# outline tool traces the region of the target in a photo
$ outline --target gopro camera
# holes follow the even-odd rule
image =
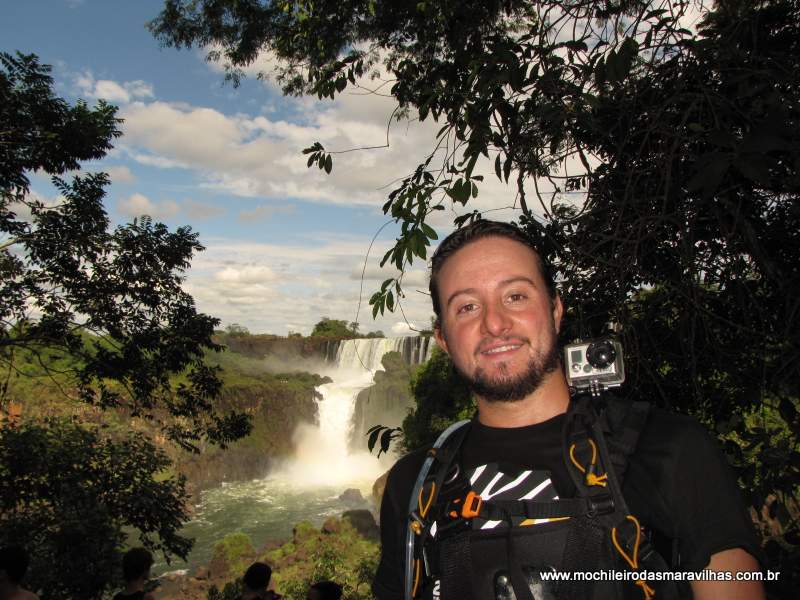
[[[571,392],[588,391],[595,396],[605,389],[619,386],[624,382],[625,377],[622,348],[620,343],[614,337],[602,337],[589,340],[580,340],[564,347],[565,373]]]

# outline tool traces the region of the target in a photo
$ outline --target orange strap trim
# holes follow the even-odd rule
[[[463,505],[461,515],[465,518],[473,518],[479,516],[482,503],[482,498],[473,491],[469,491],[466,497]]]
[[[427,501],[423,502],[424,485],[420,491],[418,499],[419,513],[421,517],[425,517],[430,508],[433,499],[435,495],[435,482],[431,482],[430,491]]]
[[[415,569],[414,584],[412,590],[412,598],[416,597],[420,581],[420,560],[415,558]]]
[[[632,522],[636,525],[636,538],[633,550],[633,556],[628,555],[627,553],[620,545],[617,538],[616,527],[612,527],[612,542],[619,553],[634,570],[638,569],[638,550],[641,538],[641,529],[638,520],[632,515],[627,515],[626,519]]]
[[[575,455],[576,444],[574,442],[570,447],[569,453],[571,461],[581,472],[585,474],[585,480],[587,485],[592,486],[599,485],[605,487],[606,485],[607,474],[599,475],[596,474],[594,468],[596,464],[597,454],[597,448],[595,442],[590,438],[587,439],[592,449],[592,456],[589,471],[579,463]]]
[[[655,597],[656,593],[654,589],[648,585],[644,579],[640,579],[636,581],[635,585],[639,586],[642,590],[645,600],[650,600]]]
[[[641,527],[639,521],[632,515],[627,515],[625,518],[635,524],[636,528],[636,537],[631,557],[621,546],[617,538],[617,528],[613,526],[611,534],[613,545],[619,553],[631,567],[634,570],[638,570],[638,551],[641,539]],[[636,585],[640,587],[644,595],[644,600],[649,600],[655,596],[655,590],[647,584],[645,580],[640,578],[636,581]]]

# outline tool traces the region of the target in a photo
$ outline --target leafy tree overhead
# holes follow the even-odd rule
[[[210,339],[217,320],[197,312],[192,298],[181,289],[182,275],[194,253],[203,249],[195,233],[185,226],[174,232],[146,217],[109,232],[109,221],[102,203],[108,179],[104,173],[76,175],[69,182],[57,176],[80,167],[80,161],[101,158],[119,133],[115,109],[101,101],[93,110],[80,101],[73,107],[53,94],[49,67],[40,65],[35,56],[1,54],[0,71],[0,217],[0,363],[8,375],[13,374],[16,352],[59,352],[79,358],[67,381],[83,401],[106,408],[124,406],[135,416],[170,415],[164,422],[165,435],[188,447],[203,436],[222,444],[240,437],[247,429],[246,417],[234,414],[218,415],[211,409],[220,384],[214,371],[203,364],[203,351],[218,348]],[[54,204],[31,193],[28,172],[49,173],[61,194]],[[184,380],[175,387],[171,375],[185,373]]]
[[[110,436],[103,428],[79,422],[44,421],[29,417],[24,405],[38,399],[10,396],[13,380],[33,371],[46,374],[63,392],[65,401],[83,405],[75,414],[108,410],[148,420],[164,437],[191,451],[200,441],[224,445],[246,434],[250,427],[247,415],[214,410],[221,383],[216,370],[203,362],[204,352],[218,349],[210,339],[218,320],[197,312],[192,298],[181,289],[182,275],[195,252],[202,250],[196,234],[186,227],[173,232],[146,217],[111,230],[103,202],[108,177],[102,173],[82,173],[63,180],[65,173],[81,169],[81,162],[102,158],[120,134],[116,108],[101,101],[92,109],[82,102],[71,105],[54,94],[50,69],[32,55],[1,53],[0,58],[0,398],[0,544],[17,543],[27,547],[35,561],[28,580],[43,600],[68,597],[98,598],[118,580],[112,566],[118,562],[123,540],[135,530],[140,543],[169,556],[186,557],[192,542],[177,533],[186,519],[184,479],[168,473],[169,462],[147,437],[130,430]],[[31,191],[30,173],[49,174],[60,195],[52,202]]]

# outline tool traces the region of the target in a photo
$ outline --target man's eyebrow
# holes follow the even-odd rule
[[[473,293],[476,291],[475,288],[466,288],[464,289],[458,290],[451,294],[446,303],[446,306],[450,307],[449,306],[456,297],[460,295]]]
[[[528,277],[522,276],[517,276],[500,281],[498,285],[502,287],[517,282],[524,282],[536,287],[537,287],[536,283]],[[464,294],[476,293],[476,288],[465,288],[457,291],[450,295],[446,303],[448,307],[457,296]]]
[[[528,277],[522,276],[517,276],[502,281],[498,284],[501,286],[505,286],[511,284],[511,283],[522,282],[528,283],[534,287],[537,287],[537,283]]]

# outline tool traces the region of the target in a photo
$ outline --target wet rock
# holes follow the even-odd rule
[[[353,488],[347,488],[339,497],[340,500],[348,504],[363,504],[365,500],[359,489]]]
[[[369,510],[362,509],[343,512],[342,519],[349,521],[359,534],[368,539],[377,541],[380,536],[378,527],[374,517]]]

